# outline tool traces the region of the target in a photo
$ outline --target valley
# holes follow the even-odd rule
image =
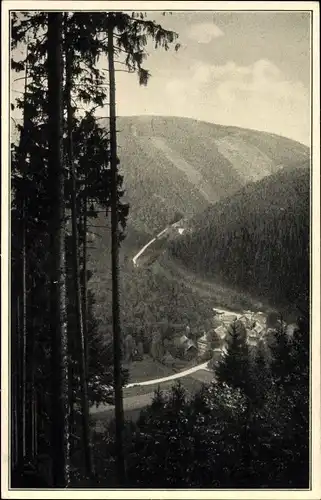
[[[124,403],[124,409],[126,417],[135,420],[141,410],[152,403],[156,390],[166,391],[170,390],[175,381],[179,381],[186,390],[192,394],[196,393],[203,383],[214,382],[215,374],[208,361],[202,362],[189,368],[160,377],[148,378],[144,368],[151,362],[144,356],[141,361],[136,363],[136,370],[133,370],[135,362],[127,365],[130,375],[130,379],[134,381],[127,384],[123,389]],[[166,227],[139,250],[132,259],[133,266],[141,269],[145,266],[152,266],[165,251],[167,243],[184,234],[187,227],[186,222],[182,220]],[[256,314],[251,310],[243,311],[239,306],[237,311],[226,309],[217,306],[223,304],[223,292],[227,289],[222,286],[220,290],[220,303],[212,308],[216,316],[222,317],[221,324],[225,329],[225,336],[221,338],[222,342],[217,342],[216,354],[221,355],[228,329],[233,323],[232,319],[223,320],[225,317],[237,320],[242,317],[249,321],[253,318],[263,318],[262,327],[264,331],[266,316],[260,312]],[[102,406],[91,408],[96,431],[103,431],[105,425],[113,418],[114,410],[114,405]],[[202,282],[195,276],[190,285],[192,292],[198,296],[205,293],[212,300],[218,289],[218,284]],[[169,279],[173,279],[173,271],[176,279],[183,278],[185,283],[188,279],[187,273],[178,270],[178,266],[175,266]],[[250,345],[256,345],[262,335],[261,330],[259,337],[255,330],[254,336],[249,330],[249,339]],[[163,360],[161,366],[154,358],[151,372],[156,372],[156,365],[166,370],[170,368]],[[257,312],[262,307],[268,313],[271,309],[259,302],[251,302]],[[235,298],[231,297],[232,290],[230,290],[230,299],[229,304],[238,302]],[[140,369],[142,365],[144,373],[142,381],[140,378]],[[205,350],[207,332],[205,331],[201,340],[205,339]],[[164,271],[164,261],[162,261],[161,271]]]
[[[208,361],[195,354],[192,360],[180,358],[171,344],[184,335],[197,346],[197,341],[213,329],[213,308],[219,308],[239,316],[245,311],[270,313],[281,308],[288,315],[290,310],[269,292],[265,274],[258,280],[265,287],[251,286],[250,273],[245,280],[239,277],[241,270],[250,270],[264,255],[273,256],[272,248],[266,255],[262,245],[251,258],[247,254],[254,245],[240,235],[247,224],[251,235],[255,235],[264,220],[272,228],[280,213],[280,223],[287,242],[287,224],[295,227],[306,219],[306,203],[303,199],[308,180],[309,151],[304,146],[270,134],[219,126],[183,119],[160,117],[124,117],[119,120],[121,172],[124,176],[125,199],[130,205],[125,237],[120,250],[120,279],[121,318],[124,343],[133,346],[134,358],[125,362],[129,372],[136,363],[138,378],[133,375],[124,389],[125,407],[132,411],[150,402],[157,387],[167,389],[178,379],[187,388],[189,381],[201,376]],[[90,285],[96,300],[94,310],[99,322],[99,330],[107,342],[111,343],[111,320],[110,221],[100,213],[94,224],[96,236],[89,251],[89,268],[94,272]],[[265,265],[265,270],[273,277],[278,271]],[[266,237],[258,235],[264,248],[269,248]],[[212,264],[212,250],[218,257],[219,266]],[[168,372],[159,376],[157,366],[162,366]],[[226,252],[221,257],[217,252],[220,247]],[[299,233],[295,230],[290,238],[297,238]],[[146,372],[144,365],[151,366],[151,371]],[[112,406],[104,409],[110,413]],[[94,413],[101,415],[101,408]],[[287,243],[281,243],[286,250]],[[297,218],[292,217],[297,210]]]

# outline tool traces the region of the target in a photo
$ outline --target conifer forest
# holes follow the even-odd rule
[[[172,58],[179,65],[185,59],[184,28],[175,30],[175,12],[76,11],[10,11],[11,90],[10,106],[11,238],[10,415],[10,488],[287,489],[309,489],[310,479],[310,149],[299,141],[249,127],[220,125],[201,119],[179,116],[117,113],[123,99],[121,78],[134,78],[137,88],[152,89],[154,75],[149,66],[155,52],[164,66]],[[157,97],[165,105],[165,94]]]

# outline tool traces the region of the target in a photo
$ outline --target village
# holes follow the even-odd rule
[[[219,361],[227,346],[233,325],[237,333],[243,336],[251,349],[255,348],[260,342],[267,347],[273,339],[273,333],[281,324],[278,313],[274,312],[265,313],[261,311],[255,312],[248,310],[239,313],[213,307],[213,315],[209,324],[200,329],[191,328],[188,324],[170,324],[165,321],[154,325],[150,331],[150,344],[148,349],[144,349],[141,342],[135,342],[132,335],[124,335],[124,354],[125,362],[138,361],[143,361],[144,354],[161,363],[178,371],[187,366],[195,365],[200,362],[211,361],[210,365],[214,367]],[[164,242],[170,237],[176,237],[190,230],[184,219],[179,219],[165,228],[138,252],[133,259],[133,263],[136,268],[140,264],[151,265],[163,251]],[[283,324],[286,329],[290,335],[295,325],[287,325]]]
[[[212,367],[221,359],[233,330],[244,338],[252,350],[261,342],[267,347],[272,340],[275,329],[281,326],[281,320],[276,312],[269,313],[248,311],[237,313],[213,307],[213,316],[208,328],[199,330],[191,329],[189,325],[179,324],[169,324],[165,322],[155,325],[150,332],[150,343],[146,351],[141,342],[136,342],[131,334],[125,335],[124,342],[124,362],[141,361],[147,353],[152,359],[177,370],[183,369],[187,366],[191,366],[200,362],[211,361]],[[290,336],[295,325],[287,325],[283,322],[283,326]]]

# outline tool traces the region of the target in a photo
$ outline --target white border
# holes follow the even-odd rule
[[[45,2],[25,0],[17,1],[2,1],[2,74],[2,100],[1,104],[2,118],[2,128],[1,209],[1,333],[1,457],[1,498],[49,498],[76,498],[153,499],[210,499],[214,498],[227,499],[294,499],[301,500],[310,499],[321,500],[320,411],[320,229],[320,111],[319,2],[263,2],[221,1],[213,2],[153,1],[127,2],[91,1],[49,1]],[[206,490],[37,490],[8,490],[8,416],[9,324],[8,320],[9,308],[9,299],[7,291],[9,290],[9,213],[8,209],[10,201],[9,184],[9,166],[10,150],[8,146],[9,130],[10,124],[7,120],[10,100],[8,95],[9,83],[9,10],[132,10],[150,11],[155,10],[200,10],[231,11],[244,9],[251,11],[258,10],[313,11],[313,80],[312,84],[313,94],[312,106],[313,112],[313,126],[312,135],[313,141],[312,162],[313,166],[312,177],[313,186],[312,195],[312,288],[312,368],[311,372],[312,388],[312,417],[313,421],[312,458],[312,487],[311,491],[297,490]]]

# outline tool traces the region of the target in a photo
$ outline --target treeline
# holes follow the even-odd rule
[[[239,289],[268,299],[273,306],[301,304],[308,299],[309,285],[309,193],[310,186],[309,166],[305,165],[301,168],[289,168],[244,188],[235,195],[212,206],[192,223],[192,231],[171,244],[170,251],[172,255],[193,271],[207,277],[217,278]]]
[[[142,411],[136,423],[127,421],[126,434],[126,457],[129,488],[238,488],[250,489],[269,488],[309,488],[309,325],[306,317],[300,317],[293,337],[288,337],[281,326],[270,338],[268,345],[259,344],[255,350],[250,350],[243,336],[234,329],[231,333],[226,353],[216,368],[215,380],[190,399],[181,385],[175,385],[169,393],[156,392],[152,405]],[[106,429],[103,441],[100,433],[95,436],[95,447],[99,469],[99,484],[103,487],[113,487],[109,473],[113,455],[116,451],[113,436],[113,423]]]
[[[123,202],[122,177],[117,170],[116,140],[110,138],[111,129],[102,128],[94,111],[110,102],[113,72],[110,65],[107,75],[97,65],[98,59],[105,58],[107,62],[120,63],[127,71],[137,73],[140,84],[146,85],[149,75],[143,64],[148,37],[158,46],[168,49],[177,36],[151,21],[142,13],[22,12],[12,14],[11,25],[12,68],[24,82],[22,97],[13,96],[11,110],[19,109],[19,122],[13,121],[13,141],[11,145],[12,199],[11,228],[12,232],[11,337],[11,487],[67,487],[81,481],[91,485],[95,474],[92,456],[89,405],[106,402],[115,389],[116,379],[114,367],[117,342],[107,343],[100,333],[94,311],[95,298],[87,286],[93,274],[88,270],[88,233],[100,209],[107,213],[113,208],[117,227],[113,227],[113,236],[118,246],[122,242],[129,206]],[[129,375],[123,370],[117,383],[124,384]]]

